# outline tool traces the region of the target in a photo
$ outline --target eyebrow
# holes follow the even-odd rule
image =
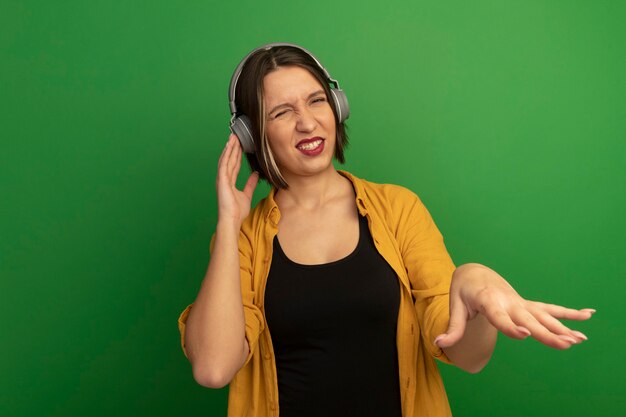
[[[268,113],[269,116],[271,114],[280,108],[285,106],[289,106],[289,103],[283,103],[273,107]],[[316,95],[321,94],[325,94],[325,90],[321,89],[310,94],[307,98],[307,100],[311,98]]]

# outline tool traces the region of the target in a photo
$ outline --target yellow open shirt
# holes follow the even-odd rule
[[[419,197],[407,188],[391,184],[378,184],[358,178],[347,171],[337,171],[352,182],[356,195],[356,204],[360,214],[367,217],[370,232],[378,251],[394,270],[400,282],[401,293],[397,327],[397,342],[402,411],[403,417],[438,417],[451,416],[448,399],[434,358],[451,363],[443,351],[433,344],[434,338],[447,330],[449,319],[449,291],[452,274],[455,267],[445,247],[442,236]],[[274,197],[276,189],[272,188],[268,196],[260,201],[243,223],[240,232],[239,243],[241,288],[245,319],[245,336],[250,347],[250,352],[243,366],[229,385],[228,417],[277,417],[279,413],[277,376],[274,352],[264,313],[264,291],[272,258],[273,238],[277,233],[280,213]],[[182,347],[185,353],[185,324],[191,305],[181,313],[178,321]],[[362,395],[375,395],[375,391],[386,387],[372,387],[372,391]],[[215,235],[209,248],[212,252]]]

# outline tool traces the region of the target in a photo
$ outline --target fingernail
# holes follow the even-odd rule
[[[587,308],[585,309],[583,309],[579,311],[586,312],[590,312],[592,314],[596,312],[596,310],[595,309]]]
[[[580,342],[578,341],[572,337],[564,335],[559,335],[557,336],[563,340],[564,340],[573,344],[577,344]]]
[[[434,344],[438,347],[440,347],[438,343],[439,341],[445,337],[445,335],[440,335],[434,340]]]
[[[519,331],[526,335],[524,336],[527,337],[531,335],[531,333],[527,328],[518,326],[517,329]]]
[[[588,337],[581,332],[577,331],[572,331],[572,335],[573,334],[578,337],[584,340],[588,340]]]

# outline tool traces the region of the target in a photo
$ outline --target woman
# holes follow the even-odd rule
[[[496,272],[475,262],[455,267],[446,250],[442,237],[423,204],[413,192],[399,185],[373,183],[333,167],[333,156],[341,163],[347,140],[344,122],[349,114],[346,99],[336,82],[309,52],[293,44],[271,44],[251,51],[234,73],[230,91],[233,131],[217,164],[218,224],[211,243],[211,261],[195,302],[178,318],[183,348],[192,365],[194,377],[199,384],[216,389],[230,383],[228,416],[302,416],[450,416],[451,412],[434,357],[473,373],[481,370],[491,358],[498,330],[515,340],[531,336],[550,347],[565,349],[587,338],[563,325],[558,319],[586,320],[595,310],[578,310],[525,300]],[[241,192],[235,186],[244,147],[252,152],[246,155],[253,172]],[[269,195],[250,211],[251,199],[259,177],[273,185]]]

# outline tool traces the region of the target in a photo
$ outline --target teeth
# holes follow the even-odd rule
[[[322,140],[321,139],[313,142],[311,142],[307,144],[298,146],[299,149],[306,150],[311,150],[316,148],[321,144]]]

